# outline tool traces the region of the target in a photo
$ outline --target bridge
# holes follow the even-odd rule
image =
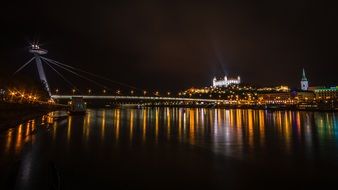
[[[63,100],[67,99],[71,100],[74,97],[80,97],[86,100],[94,99],[97,100],[103,99],[104,100],[144,100],[173,101],[187,101],[202,102],[215,103],[219,103],[228,104],[229,102],[228,100],[216,99],[209,99],[189,98],[170,97],[150,96],[125,96],[107,95],[51,95],[51,98],[57,100]]]
[[[29,52],[34,55],[31,59],[19,68],[14,74],[18,73],[30,63],[35,60],[36,65],[39,75],[41,83],[48,94],[50,101],[58,100],[63,101],[70,100],[75,97],[80,97],[85,100],[100,100],[109,101],[113,100],[134,101],[155,101],[186,102],[192,102],[207,103],[211,104],[215,103],[222,104],[227,104],[231,103],[227,100],[219,99],[215,99],[183,97],[163,96],[159,96],[158,92],[153,95],[146,95],[146,90],[135,87],[128,84],[123,83],[111,80],[111,79],[77,68],[45,57],[42,57],[48,53],[48,51],[41,48],[36,44],[32,44],[30,48],[29,47]],[[105,93],[107,89],[113,91],[104,84],[97,81],[101,80],[107,82],[111,85],[113,84],[118,85],[132,89],[131,93],[135,90],[139,90],[143,92],[143,96],[137,95],[122,95],[118,93],[117,95],[110,95],[104,94],[98,95],[90,94],[92,90],[89,90],[88,94],[74,94],[75,91],[79,91],[77,87],[69,80],[59,70],[64,71],[85,81],[100,87]],[[47,77],[45,73],[44,66],[47,66],[53,71],[65,82],[72,88],[73,94],[71,95],[52,94],[51,89],[47,80]]]

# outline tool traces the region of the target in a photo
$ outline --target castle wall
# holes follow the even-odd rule
[[[230,79],[228,80],[226,76],[225,76],[223,80],[216,80],[216,78],[214,78],[213,83],[213,87],[226,87],[232,84],[240,84],[240,77],[239,77],[236,79]]]

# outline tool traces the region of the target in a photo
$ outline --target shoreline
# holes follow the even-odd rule
[[[36,119],[43,116],[44,115],[49,113],[49,111],[45,111],[47,112],[36,113],[28,115],[22,116],[22,119],[21,119],[14,121],[9,121],[5,123],[1,123],[0,126],[0,133],[1,133],[12,128],[13,128],[22,123],[24,123],[30,120]]]
[[[50,105],[32,104],[24,104],[12,103],[0,102],[0,133],[16,126],[29,120],[38,118],[52,111],[62,110],[63,108],[59,106]]]
[[[333,108],[335,109],[329,108],[298,108],[297,106],[293,106],[285,107],[284,106],[278,107],[257,106],[253,106],[243,105],[239,106],[217,105],[149,105],[129,104],[120,104],[122,105],[101,106],[100,105],[94,106],[89,106],[86,108],[92,109],[96,109],[123,108],[150,108],[163,107],[184,108],[201,108],[214,109],[212,108],[219,109],[249,109],[256,110],[277,111],[299,111],[318,112],[338,112],[338,108]]]

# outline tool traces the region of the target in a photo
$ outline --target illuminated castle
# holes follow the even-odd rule
[[[237,77],[237,79],[229,79],[228,81],[227,75],[226,77],[225,75],[223,80],[217,80],[215,76],[213,79],[213,87],[226,87],[232,84],[240,84],[241,80],[240,82],[240,76]]]

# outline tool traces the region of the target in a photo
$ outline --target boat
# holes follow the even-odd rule
[[[70,103],[69,102],[69,107],[68,114],[71,115],[85,115],[86,113],[86,104],[83,100],[83,97],[72,97],[72,99]]]

